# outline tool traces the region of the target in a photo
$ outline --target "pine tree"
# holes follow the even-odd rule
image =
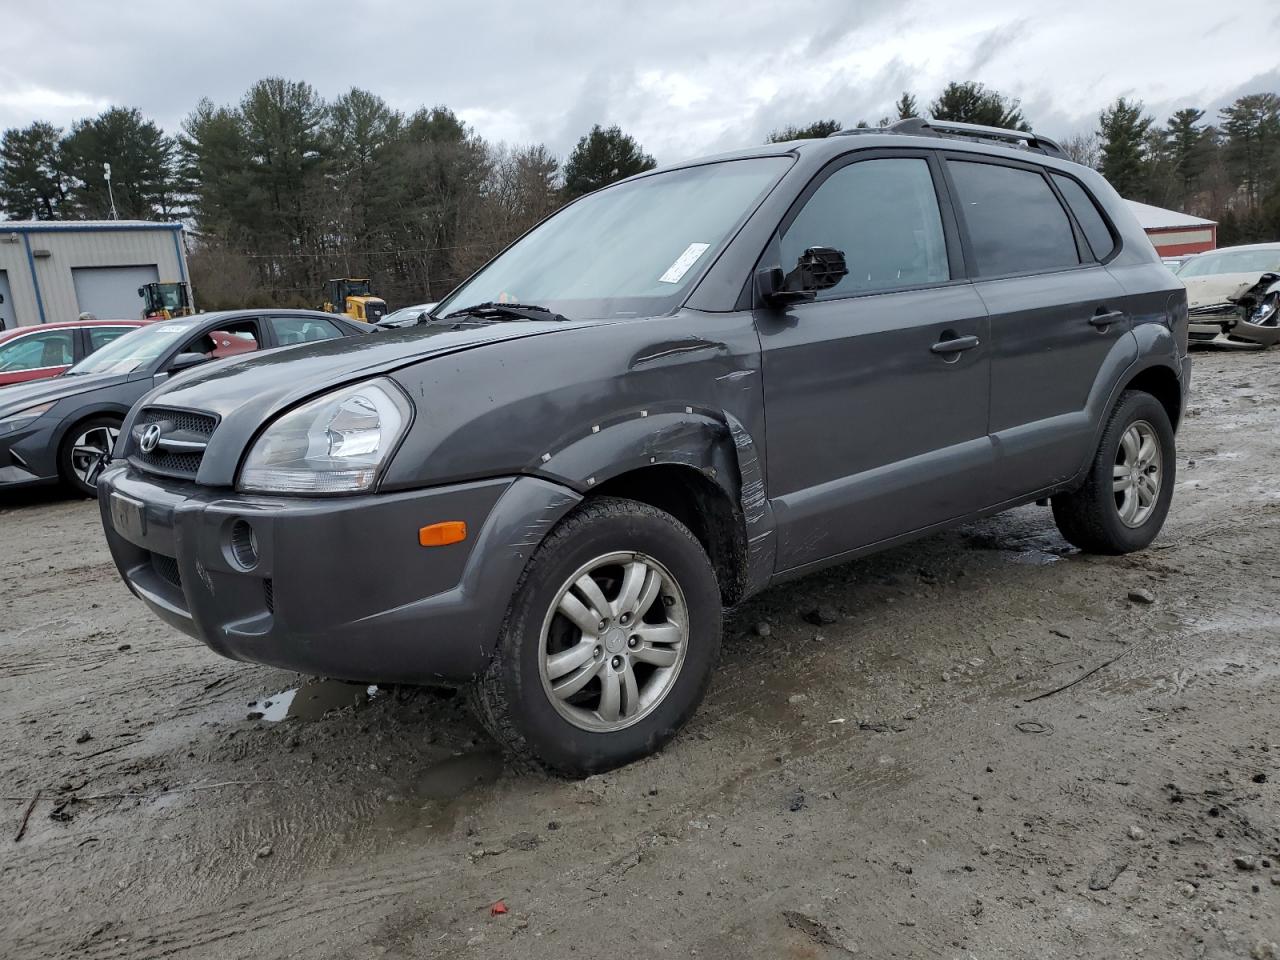
[[[123,219],[169,218],[177,215],[175,170],[176,164],[175,144],[153,121],[145,120],[138,109],[113,107],[93,118],[77,122],[62,142],[60,151],[69,180],[69,205],[77,217],[102,220],[110,216],[113,198],[117,215]],[[105,164],[110,164],[111,176],[108,190]]]
[[[1122,96],[1100,114],[1098,135],[1101,142],[1101,171],[1111,184],[1122,196],[1133,197],[1145,195],[1147,134],[1153,122],[1152,117],[1143,115],[1144,105],[1141,101],[1129,101]]]
[[[765,143],[778,143],[801,139],[818,139],[825,138],[839,131],[842,127],[839,121],[834,119],[814,121],[806,126],[789,125],[771,132],[766,139]]]
[[[904,92],[895,104],[895,108],[898,120],[914,118],[919,116],[916,98],[908,92]]]
[[[58,216],[66,199],[65,173],[60,169],[61,154],[60,143],[62,131],[49,123],[37,122],[25,128],[6,130],[0,140],[0,207],[10,219],[26,220],[30,219],[51,220]]]
[[[930,107],[930,113],[934,119],[975,124],[1030,132],[1030,126],[1020,108],[1020,103],[1017,99],[1009,98],[974,81],[950,82]]]
[[[606,128],[597,125],[578,141],[565,166],[565,193],[570,198],[580,196],[632,175],[654,168],[656,163],[653,157],[645,153],[635,139],[625,133],[616,125]]]

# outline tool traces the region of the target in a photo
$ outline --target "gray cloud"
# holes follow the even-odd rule
[[[1253,78],[1252,58],[1232,51],[1253,49],[1256,27],[1274,16],[1270,0],[1236,0],[1233,18],[1199,4],[1172,15],[1166,0],[1076,0],[1067,8],[1007,0],[964,6],[943,0],[704,0],[696,4],[575,3],[463,0],[277,3],[253,0],[133,0],[129,3],[69,0],[53,5],[7,2],[0,34],[0,128],[46,118],[63,125],[113,104],[136,106],[173,132],[201,97],[235,103],[252,81],[271,74],[307,80],[328,98],[360,85],[401,109],[447,103],[488,139],[512,142],[541,141],[563,156],[592,123],[620,123],[662,161],[755,143],[778,126],[832,116],[847,124],[885,116],[902,90],[910,90],[924,106],[948,80],[976,79],[1022,100],[1028,117],[1047,133],[1065,135],[1092,124],[1098,110],[1119,94],[1136,95],[1155,109],[1182,102],[1214,103],[1249,84],[1266,81],[1276,90],[1275,71]]]

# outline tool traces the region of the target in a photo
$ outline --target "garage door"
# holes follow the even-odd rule
[[[121,319],[141,316],[143,303],[137,292],[139,287],[159,280],[157,266],[136,266],[73,268],[72,273],[79,311],[90,313],[100,319]]]
[[[16,326],[16,322],[11,292],[6,272],[0,269],[0,330],[11,329]]]

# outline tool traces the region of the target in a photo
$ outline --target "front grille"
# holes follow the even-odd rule
[[[156,575],[166,582],[181,590],[182,584],[180,571],[176,559],[156,553],[151,553],[151,566]]]
[[[137,441],[138,433],[151,424],[162,425],[164,439],[204,442],[211,436],[218,423],[217,417],[189,411],[153,407],[142,410],[134,424],[134,437],[129,447],[131,460],[147,471],[178,477],[195,478],[202,461],[204,451],[173,451],[159,447],[149,452],[141,450]]]

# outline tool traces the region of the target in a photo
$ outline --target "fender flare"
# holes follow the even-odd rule
[[[766,495],[763,468],[756,441],[737,418],[725,411],[713,408],[666,404],[633,409],[565,434],[525,472],[559,483],[584,496],[616,476],[653,466],[676,465],[696,470],[722,490],[732,507],[743,559],[742,584],[744,596],[764,587],[772,575],[774,559],[773,517]]]

